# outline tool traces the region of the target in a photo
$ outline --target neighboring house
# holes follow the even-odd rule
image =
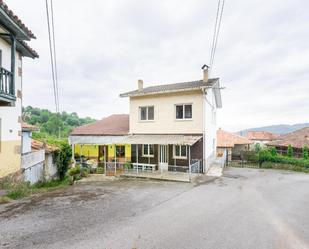
[[[287,149],[290,144],[293,148],[294,156],[299,157],[303,156],[302,155],[302,150],[305,146],[309,147],[309,127],[306,127],[284,135],[279,136],[276,141],[272,141],[267,143],[267,146],[273,146],[276,148],[278,153],[285,155],[287,154]]]
[[[200,171],[206,172],[216,157],[216,148],[217,144],[216,133],[216,116],[217,108],[221,108],[221,97],[219,79],[208,79],[208,69],[204,68],[203,80],[154,86],[144,88],[143,81],[139,80],[137,90],[121,94],[120,97],[130,97],[130,115],[113,115],[95,123],[77,128],[70,134],[70,139],[76,160],[81,154],[90,159],[95,159],[104,164],[130,162],[137,167],[148,168],[155,170],[188,172],[190,165],[198,161],[201,166]]]
[[[128,136],[129,130],[129,115],[125,114],[115,114],[94,123],[85,125],[74,129],[71,133],[69,139],[71,145],[72,143],[72,148],[74,160],[79,161],[83,158],[86,160],[91,159],[99,163],[99,165],[105,162],[114,162],[116,157],[119,162],[131,161],[131,146],[123,143],[123,139]]]
[[[245,137],[229,132],[225,131],[220,128],[217,132],[217,151],[218,153],[222,153],[227,150],[227,155],[228,161],[230,161],[234,158],[238,158],[239,157],[241,152],[244,151],[248,151],[250,148],[250,144],[254,143]]]
[[[248,131],[247,136],[247,138],[255,144],[260,144],[262,148],[263,147],[267,144],[266,143],[276,140],[279,136],[278,134],[270,133],[272,132],[262,131]]]
[[[216,156],[216,129],[217,131],[216,118],[217,109],[222,107],[219,79],[208,79],[208,67],[203,67],[203,79],[194,81],[162,85],[152,86],[144,88],[142,79],[138,81],[138,89],[121,94],[120,97],[130,97],[130,135],[126,140],[127,143],[132,145],[132,161],[136,163],[150,164],[156,165],[156,169],[170,171],[180,171],[187,172],[191,164],[197,161],[201,162],[201,171],[205,173],[209,168],[211,162],[215,160]]]
[[[22,113],[22,74],[23,76],[22,61],[23,57],[37,58],[38,54],[27,45],[24,41],[29,40],[36,37],[33,34],[11,10],[9,10],[6,4],[0,1],[0,178],[12,175],[20,171],[21,167],[22,139],[21,119]]]

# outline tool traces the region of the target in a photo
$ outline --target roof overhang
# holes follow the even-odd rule
[[[4,26],[4,28],[11,31],[16,37],[17,38],[24,40],[30,40],[31,38],[27,33],[27,32],[17,25],[17,24],[1,7],[0,10],[0,24]]]
[[[181,89],[173,90],[161,91],[157,91],[146,93],[127,93],[121,94],[118,96],[123,97],[137,97],[153,95],[165,94],[169,94],[183,92],[201,91],[204,88],[202,87],[194,87],[190,88]]]
[[[218,108],[222,108],[222,102],[221,93],[221,89],[219,79],[217,79],[215,83],[210,87],[205,87],[204,90],[207,91],[208,89],[212,89],[215,97],[216,107]]]
[[[26,42],[16,39],[16,50],[20,52],[24,57],[29,57],[33,59],[38,58],[40,58],[39,57],[38,53],[31,48]],[[1,36],[1,38],[5,40],[7,43],[11,44],[11,40],[9,36]]]
[[[69,138],[69,143],[72,144],[83,144],[100,145],[119,144],[123,144],[123,140],[128,136],[111,136],[109,135],[105,136],[99,135],[101,136],[91,135],[70,135]]]
[[[191,146],[201,139],[202,139],[202,136],[186,135],[170,135],[166,134],[162,135],[144,134],[146,135],[131,135],[125,138],[123,142],[126,144],[151,144],[172,145],[187,145]]]
[[[144,135],[139,135],[117,136],[69,136],[69,144],[85,144],[100,145],[121,144],[150,144],[173,145],[187,145],[191,146],[193,145],[202,138],[202,136],[192,135],[164,135],[142,134]]]

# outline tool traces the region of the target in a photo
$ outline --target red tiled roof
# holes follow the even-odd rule
[[[233,147],[236,145],[240,145],[244,144],[245,145],[254,143],[245,137],[243,137],[239,135],[225,131],[221,129],[220,128],[217,132],[217,147]]]
[[[59,150],[59,148],[58,147],[53,145],[49,145],[41,141],[32,139],[31,143],[31,147],[34,151],[35,150],[45,149],[45,153],[49,153]]]
[[[22,124],[22,130],[28,131],[32,131],[37,129],[37,127],[33,125],[28,124],[24,122]]]
[[[290,145],[295,148],[303,148],[306,144],[309,148],[309,127],[305,127],[296,131],[280,136],[277,141],[273,141],[266,144],[268,145],[277,146],[287,147]]]
[[[35,36],[29,28],[25,26],[25,25],[13,11],[9,9],[7,5],[5,4],[3,0],[0,0],[0,8],[3,9],[8,16],[24,31],[25,31],[30,38],[36,38]]]
[[[128,134],[129,130],[129,115],[127,114],[115,114],[94,123],[78,127],[73,130],[70,135],[99,135],[97,136],[104,135],[124,135]]]
[[[277,139],[280,136],[278,135],[270,132],[264,131],[248,131],[247,138],[250,140],[267,140],[269,141]]]

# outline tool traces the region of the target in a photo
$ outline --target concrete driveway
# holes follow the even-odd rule
[[[309,248],[309,175],[282,171],[227,168],[222,178],[198,185],[184,183],[153,181],[130,179],[95,184],[79,185],[51,192],[42,196],[13,204],[0,206],[0,248],[118,248],[160,248],[164,249],[173,248],[177,249],[188,248],[232,249],[269,248],[287,249],[292,248],[298,249]]]

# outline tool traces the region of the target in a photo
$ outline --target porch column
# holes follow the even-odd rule
[[[83,145],[81,144],[80,146],[81,150],[80,154],[80,158],[81,164],[83,162],[82,158],[83,152]]]
[[[190,145],[188,150],[188,146],[186,146],[187,148],[188,153],[189,167],[189,179],[191,182],[191,147]]]
[[[115,176],[117,173],[117,163],[116,150],[116,144],[114,150],[114,154],[115,168]]]
[[[138,148],[138,144],[136,144],[136,154],[137,168],[137,174],[138,172],[138,166],[139,168],[138,161],[138,155],[139,157]]]
[[[16,48],[16,39],[14,35],[11,35],[10,40],[11,38],[11,67],[12,79],[10,93],[15,95],[15,66],[16,62],[15,64]]]
[[[104,145],[104,172],[106,177],[106,169],[107,171],[106,162],[106,155],[107,157],[106,150],[106,145]]]
[[[75,163],[75,158],[74,153],[75,155],[74,148],[75,150],[75,145],[76,144],[72,143],[72,161],[74,164],[75,166],[76,161]]]

